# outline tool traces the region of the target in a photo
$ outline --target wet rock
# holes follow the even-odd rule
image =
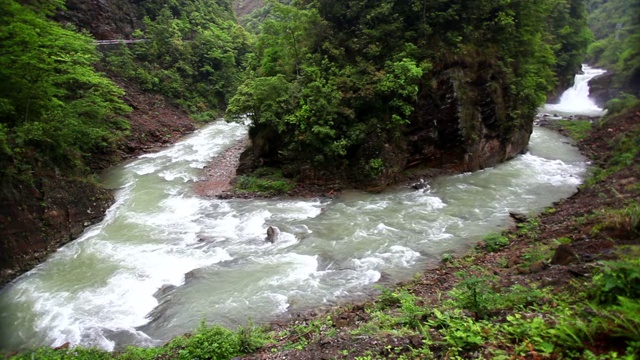
[[[163,297],[176,289],[176,286],[171,284],[164,284],[152,295],[157,299],[159,299]]]
[[[409,340],[414,347],[418,348],[422,346],[424,338],[424,337],[425,336],[417,334],[419,335],[414,335],[409,337]]]
[[[280,231],[278,227],[273,226],[269,226],[267,230],[267,236],[265,240],[273,244],[276,241],[280,234]]]
[[[417,190],[421,190],[428,189],[429,185],[425,180],[421,178],[420,181],[411,185],[412,188]]]
[[[193,281],[203,277],[202,273],[203,269],[201,268],[197,268],[186,273],[184,277],[184,283],[187,284]]]
[[[332,322],[334,326],[338,328],[342,328],[347,327],[353,324],[354,320],[354,314],[350,313],[346,313],[348,314],[342,314],[339,316],[333,316],[332,318]]]
[[[54,350],[56,350],[69,349],[70,347],[70,342],[65,342],[65,343],[59,346],[54,348]]]
[[[523,223],[527,221],[528,221],[528,217],[526,215],[519,213],[510,211],[509,214],[512,219],[517,223]]]
[[[568,265],[575,262],[579,261],[578,255],[573,251],[569,245],[565,244],[560,244],[556,250],[551,260],[551,265]]]
[[[530,272],[533,273],[541,272],[542,271],[549,268],[549,264],[546,261],[540,260],[535,262],[529,267]]]
[[[586,277],[590,274],[587,268],[583,266],[577,265],[579,266],[574,266],[566,269],[571,274],[576,277]]]
[[[46,259],[47,255],[82,233],[85,227],[101,220],[106,209],[111,205],[113,198],[109,191],[100,188],[92,183],[74,179],[66,179],[50,173],[36,175],[42,179],[33,185],[14,185],[10,191],[6,191],[0,195],[0,287],[6,283]]]

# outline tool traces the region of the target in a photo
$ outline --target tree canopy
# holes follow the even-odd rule
[[[123,91],[93,68],[98,58],[92,38],[63,27],[57,23],[48,19],[62,4],[62,0],[32,1],[26,6],[14,0],[5,0],[0,3],[0,177],[27,174],[36,166],[76,169],[82,166],[82,155],[100,151],[111,146],[128,128],[128,123],[119,117],[130,109],[118,98],[123,95]]]
[[[196,118],[209,120],[225,109],[229,94],[234,93],[240,80],[244,59],[249,50],[247,33],[238,25],[234,16],[230,0],[216,1],[175,0],[170,1],[146,0],[139,5],[144,19],[145,28],[135,34],[146,41],[129,46],[122,47],[120,51],[107,54],[107,63],[113,71],[139,83],[144,90],[156,92],[173,99]]]
[[[515,129],[531,123],[537,107],[545,100],[547,92],[562,79],[576,72],[588,40],[583,1],[575,0],[413,0],[409,1],[389,0],[317,0],[296,2],[293,7],[271,0],[269,15],[262,26],[249,76],[229,104],[228,113],[236,118],[248,112],[255,128],[275,130],[278,135],[270,139],[279,149],[271,152],[273,163],[286,164],[297,163],[296,167],[349,168],[366,177],[375,178],[391,166],[392,159],[383,159],[381,155],[389,144],[395,146],[419,129],[423,132],[432,132],[440,147],[472,147],[482,136],[481,122],[486,122],[496,133],[508,136]],[[456,124],[448,123],[440,114],[449,111],[459,118]]]
[[[635,83],[636,95],[640,95],[640,45],[640,1],[634,0],[589,0],[589,25],[595,37],[595,42],[589,46],[587,60],[596,65],[615,71],[617,85],[624,87],[633,87]]]

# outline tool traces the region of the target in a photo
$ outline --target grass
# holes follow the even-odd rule
[[[640,129],[632,132],[623,134],[612,139],[610,142],[612,156],[608,158],[607,163],[602,166],[595,169],[593,175],[586,183],[589,187],[628,167],[640,167],[640,162],[636,161],[640,156]]]
[[[78,347],[58,350],[47,348],[43,348],[20,354],[10,358],[14,360],[66,360],[70,359],[91,360],[153,360],[157,359],[172,360],[195,360],[199,359],[218,360],[226,360],[252,352],[268,343],[271,339],[263,329],[250,324],[233,331],[217,325],[207,326],[203,322],[194,334],[177,337],[163,347],[151,348],[129,347],[122,351],[113,353],[97,349]]]
[[[237,177],[235,181],[235,190],[239,192],[255,193],[273,195],[283,194],[291,190],[296,186],[295,182],[290,179],[285,178],[282,174],[281,170],[272,168],[260,168],[249,176],[245,175]]]
[[[578,141],[585,139],[588,135],[592,128],[592,124],[590,120],[560,120],[556,122],[560,127],[566,131],[567,135],[573,139],[573,140]]]

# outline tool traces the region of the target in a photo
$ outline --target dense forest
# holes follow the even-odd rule
[[[129,125],[119,117],[129,109],[119,98],[125,93],[113,83],[93,69],[98,57],[92,37],[64,27],[48,18],[62,6],[63,1],[38,2],[27,5],[11,0],[0,3],[0,121],[0,179],[5,180],[19,175],[24,182],[35,168],[53,164],[65,172],[83,167],[83,156],[113,146],[120,135],[127,131]]]
[[[282,167],[285,175],[301,177],[307,181],[320,181],[323,177],[348,179],[358,184],[393,182],[393,178],[409,164],[421,164],[433,167],[453,166],[460,170],[473,170],[492,165],[513,155],[526,145],[534,114],[553,87],[566,85],[578,69],[589,40],[585,2],[564,0],[532,1],[347,1],[301,1],[292,6],[271,1],[269,14],[262,26],[247,78],[231,101],[227,112],[236,118],[248,113],[252,120],[253,165]]]
[[[148,0],[138,4],[144,27],[133,34],[145,40],[133,46],[123,46],[119,49],[98,53],[92,37],[49,19],[64,9],[64,0],[24,2],[10,0],[2,2],[0,30],[0,106],[0,177],[7,182],[19,175],[24,182],[32,171],[43,167],[75,172],[85,172],[85,157],[118,147],[130,125],[121,116],[131,110],[120,100],[125,92],[94,67],[105,56],[102,68],[136,83],[144,90],[165,95],[197,118],[209,121],[224,111],[228,96],[234,92],[240,79],[242,59],[248,51],[246,33],[237,24],[229,1],[219,1],[212,6],[199,1],[161,2]]]
[[[134,32],[134,36],[145,40],[130,46],[123,46],[117,51],[106,53],[106,62],[110,70],[136,82],[145,90],[159,93],[174,100],[195,118],[204,121],[210,121],[220,115],[225,109],[229,96],[234,93],[239,83],[245,57],[249,51],[248,36],[244,29],[238,25],[232,10],[230,1],[203,2],[199,1],[179,1],[169,2],[149,0],[141,3],[141,14],[145,28]]]
[[[586,60],[594,65],[605,68],[615,73],[613,85],[626,91],[628,95],[622,95],[628,101],[632,100],[629,96],[640,97],[640,2],[632,0],[588,0],[589,12],[589,25],[595,41],[590,45],[587,54]]]

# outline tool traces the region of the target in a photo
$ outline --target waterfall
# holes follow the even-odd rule
[[[574,85],[563,93],[558,104],[546,104],[542,112],[544,112],[561,115],[575,115],[598,116],[602,116],[604,113],[603,109],[597,106],[589,96],[589,81],[595,77],[607,72],[605,70],[592,68],[583,64],[582,67],[582,74],[575,75]]]

